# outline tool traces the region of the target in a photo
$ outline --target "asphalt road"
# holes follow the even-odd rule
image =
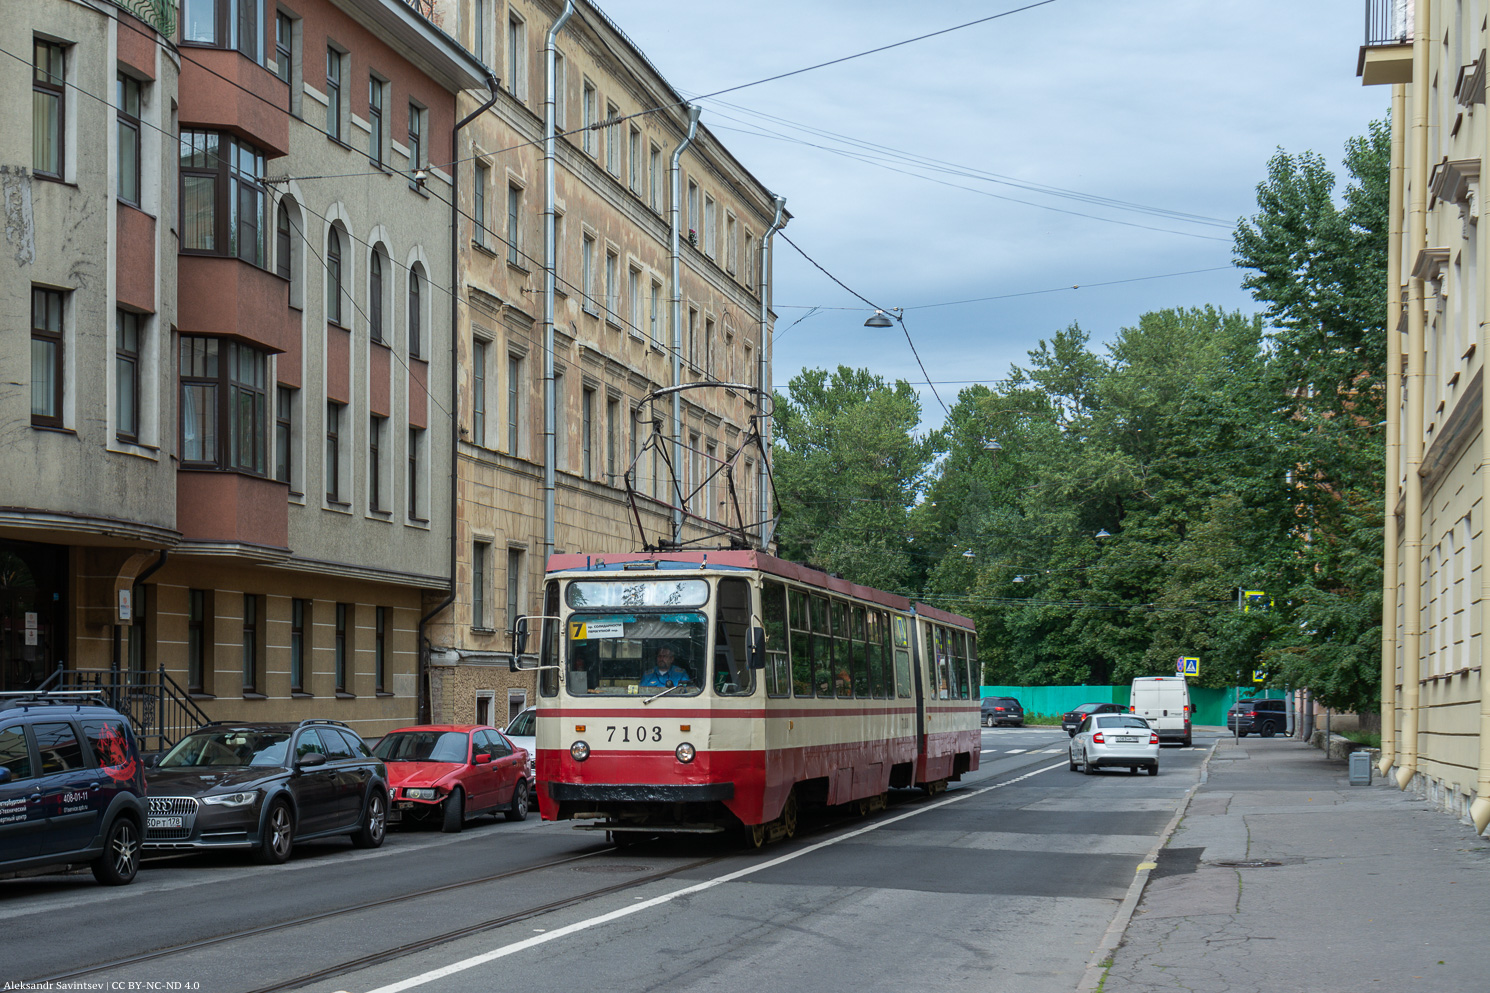
[[[807,822],[796,840],[749,853],[708,839],[663,839],[616,852],[597,834],[573,831],[568,824],[478,822],[459,835],[395,830],[382,849],[364,853],[339,842],[300,848],[284,867],[259,867],[228,853],[152,860],[129,888],[101,888],[86,874],[0,882],[0,932],[6,935],[0,982],[75,977],[92,983],[196,983],[210,993],[304,988],[317,993],[557,989],[753,991],[809,984],[815,993],[892,989],[1073,991],[1143,859],[1197,777],[1208,739],[1197,736],[1195,749],[1164,748],[1157,779],[1115,770],[1090,778],[1066,770],[1066,734],[1056,729],[985,729],[981,770],[939,797],[898,791],[888,810],[863,818],[829,817]]]

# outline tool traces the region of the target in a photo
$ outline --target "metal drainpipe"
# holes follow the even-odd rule
[[[1413,275],[1409,283],[1409,327],[1407,387],[1407,438],[1405,524],[1405,604],[1402,688],[1402,724],[1396,780],[1400,789],[1406,789],[1417,771],[1419,726],[1423,524],[1422,515],[1423,481],[1419,471],[1424,457],[1424,413],[1426,379],[1424,357],[1425,325],[1425,280]],[[1410,174],[1412,191],[1409,213],[1408,259],[1414,260],[1426,245],[1429,102],[1428,72],[1430,4],[1417,3],[1414,35]]]
[[[1480,672],[1479,759],[1475,798],[1470,804],[1468,812],[1478,834],[1483,834],[1490,825],[1490,676],[1490,665],[1486,664],[1490,651],[1490,647],[1482,645]],[[1480,472],[1485,495],[1490,496],[1490,435],[1485,433],[1490,427],[1490,411],[1482,407],[1482,450]],[[1483,311],[1486,292],[1490,292],[1490,266],[1481,263],[1478,267],[1479,306]],[[1481,222],[1476,227],[1478,259],[1486,259],[1487,244],[1490,244],[1490,227]],[[1479,347],[1483,355],[1490,355],[1490,328],[1482,320]],[[1482,578],[1481,605],[1490,604],[1490,576]]]
[[[1404,84],[1392,85],[1392,158],[1389,175],[1388,293],[1386,327],[1388,341],[1387,360],[1383,570],[1381,712],[1381,753],[1377,771],[1385,777],[1395,761],[1396,661],[1398,647],[1397,624],[1399,583],[1398,574],[1399,562],[1397,514],[1401,475],[1401,347],[1397,328],[1401,318],[1401,292],[1403,177],[1406,96]]]
[[[771,348],[769,320],[770,298],[770,276],[772,241],[774,234],[784,226],[785,197],[774,196],[775,212],[773,221],[761,241],[760,286],[760,327],[758,384],[763,391],[770,392],[770,352]],[[758,500],[760,531],[760,549],[768,550],[770,536],[766,532],[770,518],[770,497],[768,491],[769,474],[766,459],[770,452],[769,420],[765,414],[769,404],[765,397],[757,399],[761,406],[761,433],[763,452],[761,463],[757,468],[758,480]]]
[[[545,227],[543,343],[544,355],[544,568],[553,553],[556,539],[556,437],[557,417],[554,374],[554,334],[556,271],[554,263],[556,244],[555,202],[556,110],[556,38],[575,10],[573,0],[566,0],[563,10],[548,32],[545,50],[544,161],[545,193],[544,223]]]
[[[451,392],[450,407],[451,445],[449,470],[450,540],[449,594],[419,619],[416,631],[419,670],[416,674],[416,720],[426,721],[429,701],[426,691],[428,668],[428,653],[425,638],[425,627],[430,620],[456,600],[458,556],[458,452],[460,424],[459,411],[459,286],[460,280],[459,247],[461,227],[458,188],[460,161],[459,132],[497,101],[500,84],[495,74],[487,70],[488,99],[453,126],[451,137],[451,269],[450,290],[451,312]]]
[[[685,136],[672,154],[670,162],[671,205],[670,214],[671,240],[671,273],[672,287],[671,304],[673,331],[672,356],[672,385],[679,386],[682,378],[681,355],[682,344],[681,319],[680,244],[681,186],[680,160],[683,153],[691,144],[696,136],[701,109],[687,104],[688,128]],[[683,522],[682,499],[682,484],[679,477],[682,470],[682,442],[681,391],[675,391],[672,396],[672,411],[674,496],[678,506],[673,513],[673,544],[681,543]]]

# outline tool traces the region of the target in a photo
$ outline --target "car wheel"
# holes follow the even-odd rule
[[[1243,738],[1247,737],[1250,732],[1245,730],[1238,730],[1237,733],[1238,737]]]
[[[1147,773],[1152,776],[1157,776],[1159,772],[1157,763],[1147,766]]]
[[[507,820],[516,822],[526,820],[529,808],[529,788],[526,780],[520,779],[514,788],[513,798],[505,814]]]
[[[139,871],[140,837],[137,825],[127,817],[119,816],[108,830],[103,851],[92,864],[91,869],[96,881],[108,885],[124,885],[130,883]]]
[[[293,819],[288,804],[282,800],[277,800],[271,806],[264,820],[260,842],[254,854],[257,861],[264,864],[281,864],[287,861],[293,847]]]
[[[386,788],[375,785],[369,796],[363,825],[352,835],[352,841],[357,848],[379,848],[385,840],[387,823],[387,813]]]
[[[1259,732],[1261,737],[1266,738],[1270,738],[1274,736],[1275,732],[1275,725],[1271,722],[1264,722]]]
[[[1084,748],[1083,753],[1083,770],[1085,775],[1095,775],[1097,770],[1092,761],[1088,752]]]
[[[1192,747],[1193,740],[1192,735],[1188,734],[1182,739],[1182,745],[1185,747]]]
[[[1071,729],[1066,732],[1070,738],[1074,738],[1075,729]]]
[[[463,829],[465,818],[464,795],[463,790],[457,786],[447,797],[442,808],[443,816],[441,830],[446,833],[458,833]]]
[[[1070,771],[1077,771],[1078,767],[1075,758],[1074,753],[1068,747],[1068,767]]]

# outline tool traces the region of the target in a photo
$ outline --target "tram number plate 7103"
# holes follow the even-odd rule
[[[618,741],[622,743],[641,742],[660,742],[662,738],[662,730],[660,726],[621,726],[607,726],[608,742]],[[618,740],[616,736],[619,732],[621,736]]]

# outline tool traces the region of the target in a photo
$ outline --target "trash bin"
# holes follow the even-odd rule
[[[1372,781],[1372,769],[1371,756],[1369,750],[1356,750],[1349,755],[1349,782],[1351,786],[1370,785]]]

